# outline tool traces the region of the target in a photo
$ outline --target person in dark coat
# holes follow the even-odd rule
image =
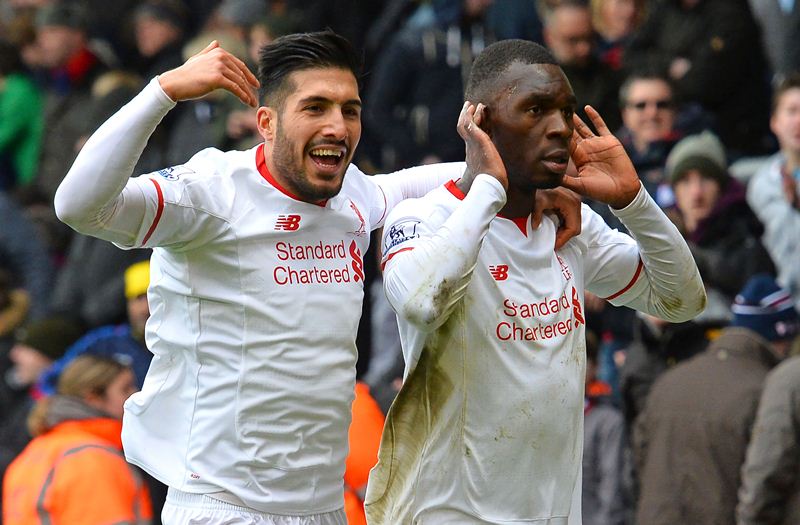
[[[381,144],[382,168],[387,171],[425,163],[463,160],[464,146],[453,125],[453,116],[458,114],[463,103],[464,83],[473,60],[493,39],[486,26],[484,15],[492,1],[437,0],[432,4],[435,19],[433,24],[422,29],[410,28],[400,31],[388,45],[377,60],[364,111],[365,125]]]
[[[786,355],[791,341],[800,330],[800,319],[788,291],[781,289],[771,276],[760,273],[749,280],[733,304],[734,319],[706,351],[668,370],[656,382],[647,400],[645,410],[637,420],[634,432],[634,453],[640,485],[640,496],[637,509],[637,523],[650,525],[683,524],[728,525],[734,523],[741,469],[751,434],[764,381],[769,371]]]

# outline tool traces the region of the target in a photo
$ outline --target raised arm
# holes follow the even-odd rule
[[[257,99],[252,90],[259,85],[257,80],[241,61],[222,49],[215,40],[209,46],[176,69],[167,72],[152,80],[144,90],[100,127],[87,142],[59,187],[54,202],[57,215],[61,220],[80,232],[123,244],[130,244],[141,224],[145,213],[145,201],[137,188],[126,189],[129,178],[150,136],[166,113],[179,101],[201,97],[219,88],[229,90],[249,105],[257,105]]]
[[[576,116],[571,152],[578,173],[577,177],[566,176],[562,185],[581,194],[609,205],[613,213],[621,220],[635,240],[641,262],[627,286],[606,297],[614,304],[623,304],[672,322],[682,322],[690,319],[703,311],[706,301],[705,290],[698,270],[688,246],[678,231],[643,188],[630,160],[619,141],[613,136],[598,113],[588,105],[586,111],[598,131],[597,135]],[[587,277],[587,287],[593,292],[592,284],[612,279],[604,274],[605,268],[595,267],[592,274]],[[605,250],[615,242],[611,234],[603,233],[598,235],[595,248],[598,253]],[[631,253],[620,247],[615,250],[622,253],[621,257],[629,257]],[[610,249],[608,259],[616,257]]]
[[[464,293],[477,260],[479,250],[490,223],[505,203],[507,183],[505,167],[487,135],[478,126],[473,124],[476,108],[466,103],[458,122],[459,132],[466,141],[470,171],[479,174],[472,183],[466,195],[453,183],[436,194],[430,194],[428,202],[419,203],[410,201],[399,206],[390,217],[384,232],[384,286],[389,300],[396,312],[424,331],[434,330],[445,322]]]

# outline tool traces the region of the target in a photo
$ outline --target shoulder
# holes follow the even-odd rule
[[[768,384],[779,385],[782,390],[785,388],[791,391],[796,391],[800,390],[800,356],[796,356],[788,359],[776,367],[770,374],[768,380]]]

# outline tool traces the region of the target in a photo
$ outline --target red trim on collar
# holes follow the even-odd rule
[[[295,200],[303,202],[307,202],[285,189],[273,176],[266,165],[264,149],[265,145],[264,142],[256,148],[256,166],[257,170],[265,180],[283,194]],[[325,207],[328,201],[327,199],[321,201],[310,203],[321,207]]]
[[[513,218],[509,218],[498,215],[498,217],[508,220],[514,223],[527,238],[528,234],[527,227],[530,221],[530,216]]]
[[[456,182],[452,180],[445,183],[445,188],[454,196],[460,200],[464,199],[466,195],[457,187]]]

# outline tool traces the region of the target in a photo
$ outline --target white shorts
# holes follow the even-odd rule
[[[343,509],[327,513],[299,516],[268,514],[246,507],[236,505],[219,500],[206,495],[188,493],[169,488],[165,504],[162,511],[162,524],[167,525],[347,525],[346,515]]]

